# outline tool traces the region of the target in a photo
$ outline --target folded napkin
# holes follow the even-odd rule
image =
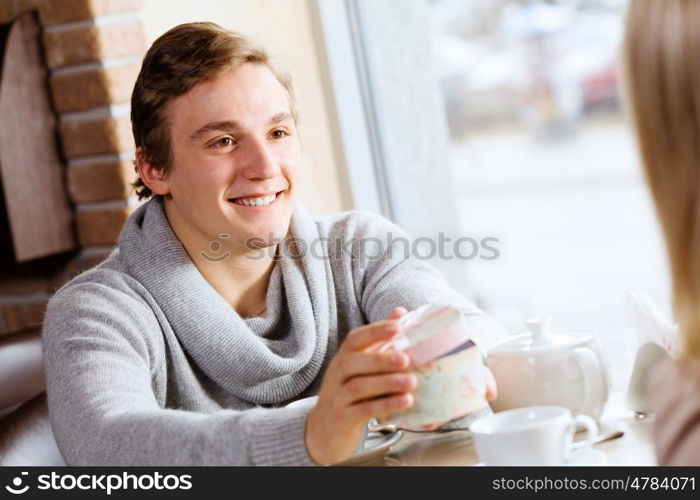
[[[669,320],[649,296],[645,293],[630,291],[626,292],[625,308],[628,325],[636,331],[638,348],[649,342],[656,343],[673,357],[677,357],[679,351],[678,330],[678,325]]]
[[[660,310],[650,297],[645,293],[627,291],[625,307],[628,324],[636,331],[637,339],[637,350],[627,392],[627,403],[629,408],[637,412],[646,414],[651,412],[652,402],[650,386],[650,375],[664,360],[677,357],[679,349],[678,334],[678,325],[671,322]]]

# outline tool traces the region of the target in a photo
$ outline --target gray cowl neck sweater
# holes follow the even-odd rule
[[[499,327],[448,286],[435,268],[400,251],[377,252],[376,242],[406,236],[396,225],[373,213],[358,210],[313,218],[300,203],[295,206],[288,235],[273,269],[267,289],[267,316],[243,319],[204,279],[171,229],[158,196],[138,208],[126,222],[117,247],[106,261],[65,284],[50,300],[44,323],[43,335],[50,420],[60,451],[68,465],[313,465],[304,444],[305,423],[311,400],[287,409],[286,404],[318,393],[325,367],[347,332],[366,323],[386,319],[396,305],[412,309],[427,302],[460,306],[483,343],[501,334]]]

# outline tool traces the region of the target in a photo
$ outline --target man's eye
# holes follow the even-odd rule
[[[280,139],[290,135],[286,130],[282,129],[278,129],[273,131],[272,132],[271,134],[274,139]]]
[[[233,138],[229,137],[223,137],[215,141],[212,145],[212,147],[217,148],[223,148],[230,147],[234,145],[234,141]]]

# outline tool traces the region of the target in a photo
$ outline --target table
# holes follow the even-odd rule
[[[653,417],[640,420],[635,418],[634,412],[625,408],[625,395],[621,393],[612,393],[606,409],[599,423],[601,433],[618,429],[624,431],[624,436],[618,439],[597,445],[596,447],[607,455],[607,465],[618,466],[642,466],[657,465],[653,444]],[[403,465],[452,466],[464,466],[477,465],[479,461],[468,433],[455,432],[443,434],[416,434],[404,433],[403,439],[393,446],[389,453],[370,465],[399,466]]]

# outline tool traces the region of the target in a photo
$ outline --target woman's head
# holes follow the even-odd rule
[[[700,355],[700,2],[693,0],[631,0],[628,14],[624,51],[626,89],[646,175],[665,237],[670,259],[676,314],[683,333],[686,354]]]

